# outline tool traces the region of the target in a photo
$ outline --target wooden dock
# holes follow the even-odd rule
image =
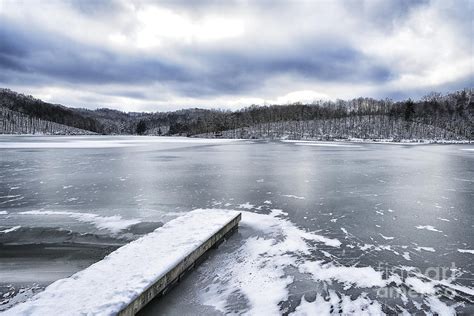
[[[192,211],[167,223],[153,232],[116,250],[102,260],[68,278],[56,281],[31,299],[4,312],[7,315],[118,315],[125,316],[134,315],[153,299],[166,293],[184,274],[195,266],[211,248],[216,247],[238,228],[238,224],[241,219],[241,214],[234,211],[209,209]]]

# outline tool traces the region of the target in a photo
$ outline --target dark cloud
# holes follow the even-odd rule
[[[174,65],[161,60],[159,57],[153,58],[116,53],[106,49],[80,43],[57,35],[53,36],[44,32],[27,31],[21,26],[17,26],[2,21],[0,25],[0,35],[2,39],[0,47],[0,68],[3,70],[7,69],[17,71],[18,75],[35,77],[43,76],[45,81],[65,81],[71,83],[110,84],[116,83],[141,84],[157,81],[161,82],[188,80],[188,73],[178,65]],[[14,76],[5,79],[15,80]]]

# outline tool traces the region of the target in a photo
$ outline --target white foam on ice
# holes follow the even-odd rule
[[[6,211],[0,211],[0,215],[6,215],[9,213]]]
[[[148,288],[212,236],[235,217],[239,213],[226,210],[195,210],[167,223],[153,232],[126,245],[113,252],[102,260],[68,278],[59,280],[48,286],[45,290],[26,302],[18,305],[4,312],[5,315],[115,315]]]
[[[108,216],[100,216],[96,214],[86,213],[80,213],[65,211],[56,211],[36,210],[31,211],[26,211],[17,213],[23,215],[48,216],[67,216],[75,219],[81,222],[92,224],[99,229],[104,229],[108,230],[112,233],[117,233],[133,225],[140,223],[140,220],[136,219],[123,219],[120,215]]]
[[[468,151],[474,151],[474,148],[463,148],[459,150]]]

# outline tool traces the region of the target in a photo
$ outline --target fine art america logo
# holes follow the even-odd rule
[[[423,270],[419,268],[406,266],[395,267],[391,267],[386,263],[380,263],[377,270],[383,272],[384,277],[388,280],[392,280],[394,284],[401,282],[409,286],[405,287],[385,287],[377,289],[377,296],[380,298],[399,298],[403,299],[410,298],[418,298],[423,295],[431,295],[435,294],[451,298],[456,297],[456,291],[450,288],[448,284],[455,279],[458,271],[454,262],[452,262],[450,267],[428,267]],[[439,286],[435,288],[436,284]]]

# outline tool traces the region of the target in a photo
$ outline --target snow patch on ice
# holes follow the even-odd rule
[[[332,263],[324,264],[320,261],[306,261],[300,265],[301,272],[310,273],[315,281],[327,281],[336,280],[347,285],[351,285],[355,287],[367,288],[374,287],[384,287],[388,282],[382,278],[382,272],[377,271],[371,267],[355,267],[337,266]]]
[[[424,247],[421,246],[414,248],[416,251],[420,251],[422,250],[430,252],[435,252],[435,249],[431,247]]]
[[[243,204],[241,204],[237,207],[243,209],[250,209],[254,208],[254,205],[252,204],[249,203],[251,202],[247,202]]]
[[[330,142],[317,142],[313,141],[295,140],[281,140],[282,142],[289,143],[294,143],[295,145],[304,146],[311,146],[330,147],[343,147],[358,148],[362,146],[358,145],[353,145],[345,144]]]
[[[474,250],[468,249],[457,249],[457,251],[461,253],[465,253],[474,254]]]
[[[380,236],[386,240],[392,240],[395,238],[393,237],[389,237],[382,235],[384,234],[379,233]]]
[[[333,315],[335,310],[339,315],[383,315],[382,307],[380,303],[373,301],[364,294],[353,300],[348,296],[344,295],[341,297],[333,291],[331,290],[326,300],[322,295],[318,294],[314,302],[308,302],[304,296],[302,298],[300,304],[293,313],[289,314],[292,316],[329,315]]]
[[[0,231],[0,233],[6,233],[4,234],[9,233],[15,231],[21,228],[21,226],[13,226],[15,227],[11,227],[11,228]]]
[[[436,291],[434,287],[434,284],[430,282],[425,282],[415,277],[407,277],[405,280],[405,284],[411,287],[412,289],[421,294],[435,294]]]
[[[436,297],[432,296],[430,296],[424,300],[427,306],[429,306],[432,312],[433,312],[437,315],[449,316],[453,315],[453,316],[457,314],[455,308],[460,304],[454,304],[454,306],[449,306],[441,301]]]
[[[438,217],[437,219],[443,221],[450,222],[450,220],[445,218]]]
[[[422,226],[424,225],[419,225],[415,227],[418,229],[423,229],[436,232],[442,232],[442,231],[437,229],[434,227],[430,225],[428,225]]]
[[[298,199],[303,200],[305,199],[305,197],[293,195],[282,195],[282,196],[290,198]]]
[[[46,215],[59,216],[68,216],[77,220],[83,222],[95,225],[99,229],[106,229],[115,234],[133,225],[140,223],[140,220],[136,219],[123,219],[120,215],[108,216],[100,216],[96,214],[86,213],[80,213],[65,211],[54,211],[34,210],[32,211],[27,211],[21,212],[18,214],[26,215],[30,215],[41,216]]]

